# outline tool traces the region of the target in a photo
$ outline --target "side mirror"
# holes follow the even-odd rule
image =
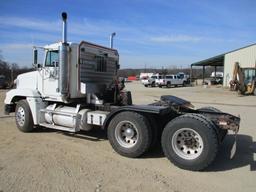
[[[33,51],[33,65],[36,66],[37,66],[38,62],[38,51],[39,50],[35,49]]]

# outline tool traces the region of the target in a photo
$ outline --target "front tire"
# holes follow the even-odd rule
[[[111,121],[108,127],[108,138],[111,145],[116,152],[123,156],[130,157],[135,158],[133,157],[138,157],[145,153],[149,148],[152,142],[152,130],[149,122],[146,117],[138,113],[134,112],[121,112],[115,116]]]
[[[32,132],[33,130],[34,125],[32,116],[30,108],[26,100],[20,100],[16,105],[15,114],[15,118],[17,127],[20,131],[25,132]]]
[[[179,167],[183,169],[197,171],[202,170],[211,164],[215,158],[218,151],[218,142],[217,135],[214,129],[213,124],[206,119],[202,115],[194,114],[185,114],[174,119],[167,124],[164,129],[162,135],[161,141],[163,150],[166,157],[174,164]]]

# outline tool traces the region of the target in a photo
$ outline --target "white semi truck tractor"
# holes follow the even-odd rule
[[[100,128],[107,130],[109,142],[115,151],[123,156],[135,158],[144,154],[155,144],[160,141],[165,156],[174,164],[181,168],[195,171],[204,169],[212,163],[216,156],[220,144],[229,130],[238,133],[240,118],[208,106],[200,109],[194,109],[190,102],[170,95],[161,96],[158,101],[148,105],[132,105],[131,93],[124,90],[118,81],[117,74],[119,67],[119,55],[117,50],[84,41],[73,43],[67,41],[67,14],[62,12],[63,28],[63,35],[62,42],[55,43],[44,47],[33,47],[33,62],[36,67],[35,71],[19,75],[16,80],[16,88],[6,93],[5,104],[5,110],[6,114],[14,112],[18,129],[23,132],[30,132],[42,127],[71,132],[87,131]],[[38,50],[43,50],[45,56],[43,64],[38,62]]]

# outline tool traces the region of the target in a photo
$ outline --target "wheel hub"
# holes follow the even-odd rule
[[[128,121],[123,121],[119,122],[116,128],[115,132],[115,136],[118,142],[122,147],[129,148],[134,147],[132,146],[136,145],[138,138],[138,131],[136,127],[132,122]]]
[[[18,124],[22,127],[24,125],[25,121],[25,112],[23,108],[21,107],[19,107],[16,113],[16,119]]]
[[[130,139],[135,135],[135,131],[133,129],[129,128],[127,128],[126,130],[125,128],[124,135],[125,136]]]
[[[175,153],[179,156],[185,159],[189,160],[197,158],[202,153],[203,149],[203,141],[199,133],[192,129],[188,128],[184,128],[177,130],[174,134],[172,138],[172,147]]]

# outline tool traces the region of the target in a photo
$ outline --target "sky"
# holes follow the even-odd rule
[[[61,40],[61,12],[66,11],[68,14],[68,41],[78,43],[83,40],[107,46],[109,45],[109,36],[112,32],[116,32],[114,43],[114,47],[119,51],[121,68],[154,68],[187,67],[192,63],[235,49],[251,44],[256,42],[255,31],[256,33],[256,1],[252,0],[157,0],[49,0],[38,0],[34,1],[26,0],[0,0],[0,53],[3,59],[9,62],[14,62],[22,66],[30,67],[32,62],[32,49],[33,45],[41,46],[57,42]]]

